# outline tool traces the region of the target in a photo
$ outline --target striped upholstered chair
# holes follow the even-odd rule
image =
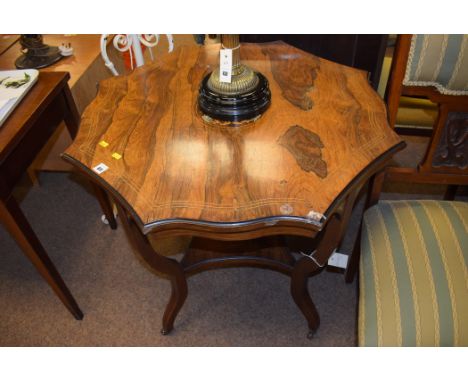
[[[382,201],[365,212],[361,241],[359,314],[358,327],[358,341],[360,346],[468,346],[468,203],[443,201]]]
[[[424,97],[437,104],[438,114],[424,158],[417,168],[389,167],[372,182],[367,205],[375,205],[367,210],[363,218],[361,242],[357,242],[347,272],[347,281],[351,281],[360,254],[360,282],[358,341],[360,346],[468,346],[468,203],[441,201],[381,201],[376,205],[384,180],[423,183],[440,183],[452,185],[444,197],[452,200],[457,185],[468,185],[468,35],[401,35],[398,39],[386,96],[390,125],[394,127],[401,96]]]
[[[423,159],[416,168],[391,167],[387,169],[387,181],[417,181],[423,183],[436,183],[448,185],[445,199],[453,200],[458,185],[468,185],[468,35],[400,35],[397,41],[385,97],[388,108],[388,116],[391,127],[395,127],[398,109],[402,99],[417,98],[422,103],[424,98],[437,106],[437,117],[432,128],[426,131],[416,128],[407,128],[405,134],[430,134],[430,139]],[[398,128],[397,132],[404,132]]]

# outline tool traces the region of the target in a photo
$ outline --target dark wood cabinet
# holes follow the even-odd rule
[[[316,34],[312,35],[291,34],[251,35],[245,34],[240,36],[240,42],[267,42],[281,40],[300,49],[326,59],[345,65],[365,70],[369,73],[369,80],[374,89],[377,89],[379,81],[388,38],[388,35],[360,35],[356,34],[342,35],[320,35]]]

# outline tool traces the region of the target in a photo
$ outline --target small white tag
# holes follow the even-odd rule
[[[330,257],[328,260],[328,265],[340,268],[346,269],[349,256],[338,252],[334,252]]]
[[[221,49],[220,52],[220,82],[224,82],[231,83],[232,69],[232,50],[230,49]]]
[[[98,174],[100,174],[106,171],[109,167],[103,163],[101,163],[99,164],[93,168],[93,171],[97,173]]]

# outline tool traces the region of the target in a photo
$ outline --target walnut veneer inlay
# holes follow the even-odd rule
[[[322,160],[322,155],[321,150],[324,146],[318,135],[297,125],[290,128],[279,140],[280,144],[287,148],[295,158],[300,167],[305,171],[312,171],[321,178],[325,178],[327,175],[327,166],[326,162]]]

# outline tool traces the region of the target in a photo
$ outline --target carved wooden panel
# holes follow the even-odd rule
[[[219,56],[219,46],[195,47],[181,47],[171,54],[160,57],[157,63],[141,67],[128,76],[117,77],[101,82],[98,96],[84,112],[78,136],[63,157],[94,176],[124,202],[146,230],[175,221],[206,222],[220,224],[270,219],[264,224],[276,224],[277,217],[313,224],[308,217],[324,214],[331,204],[353,179],[374,160],[402,141],[388,126],[384,103],[369,85],[365,72],[324,60],[282,43],[246,44],[240,49],[243,62],[267,76],[272,94],[272,105],[258,120],[237,126],[208,122],[201,118],[197,105],[198,88],[203,77],[216,67]],[[98,176],[91,170],[103,162],[109,169]]]
[[[454,167],[460,169],[466,169],[468,166],[468,113],[458,112],[449,112],[446,121],[445,125],[438,144],[434,153],[432,163],[433,167]]]

